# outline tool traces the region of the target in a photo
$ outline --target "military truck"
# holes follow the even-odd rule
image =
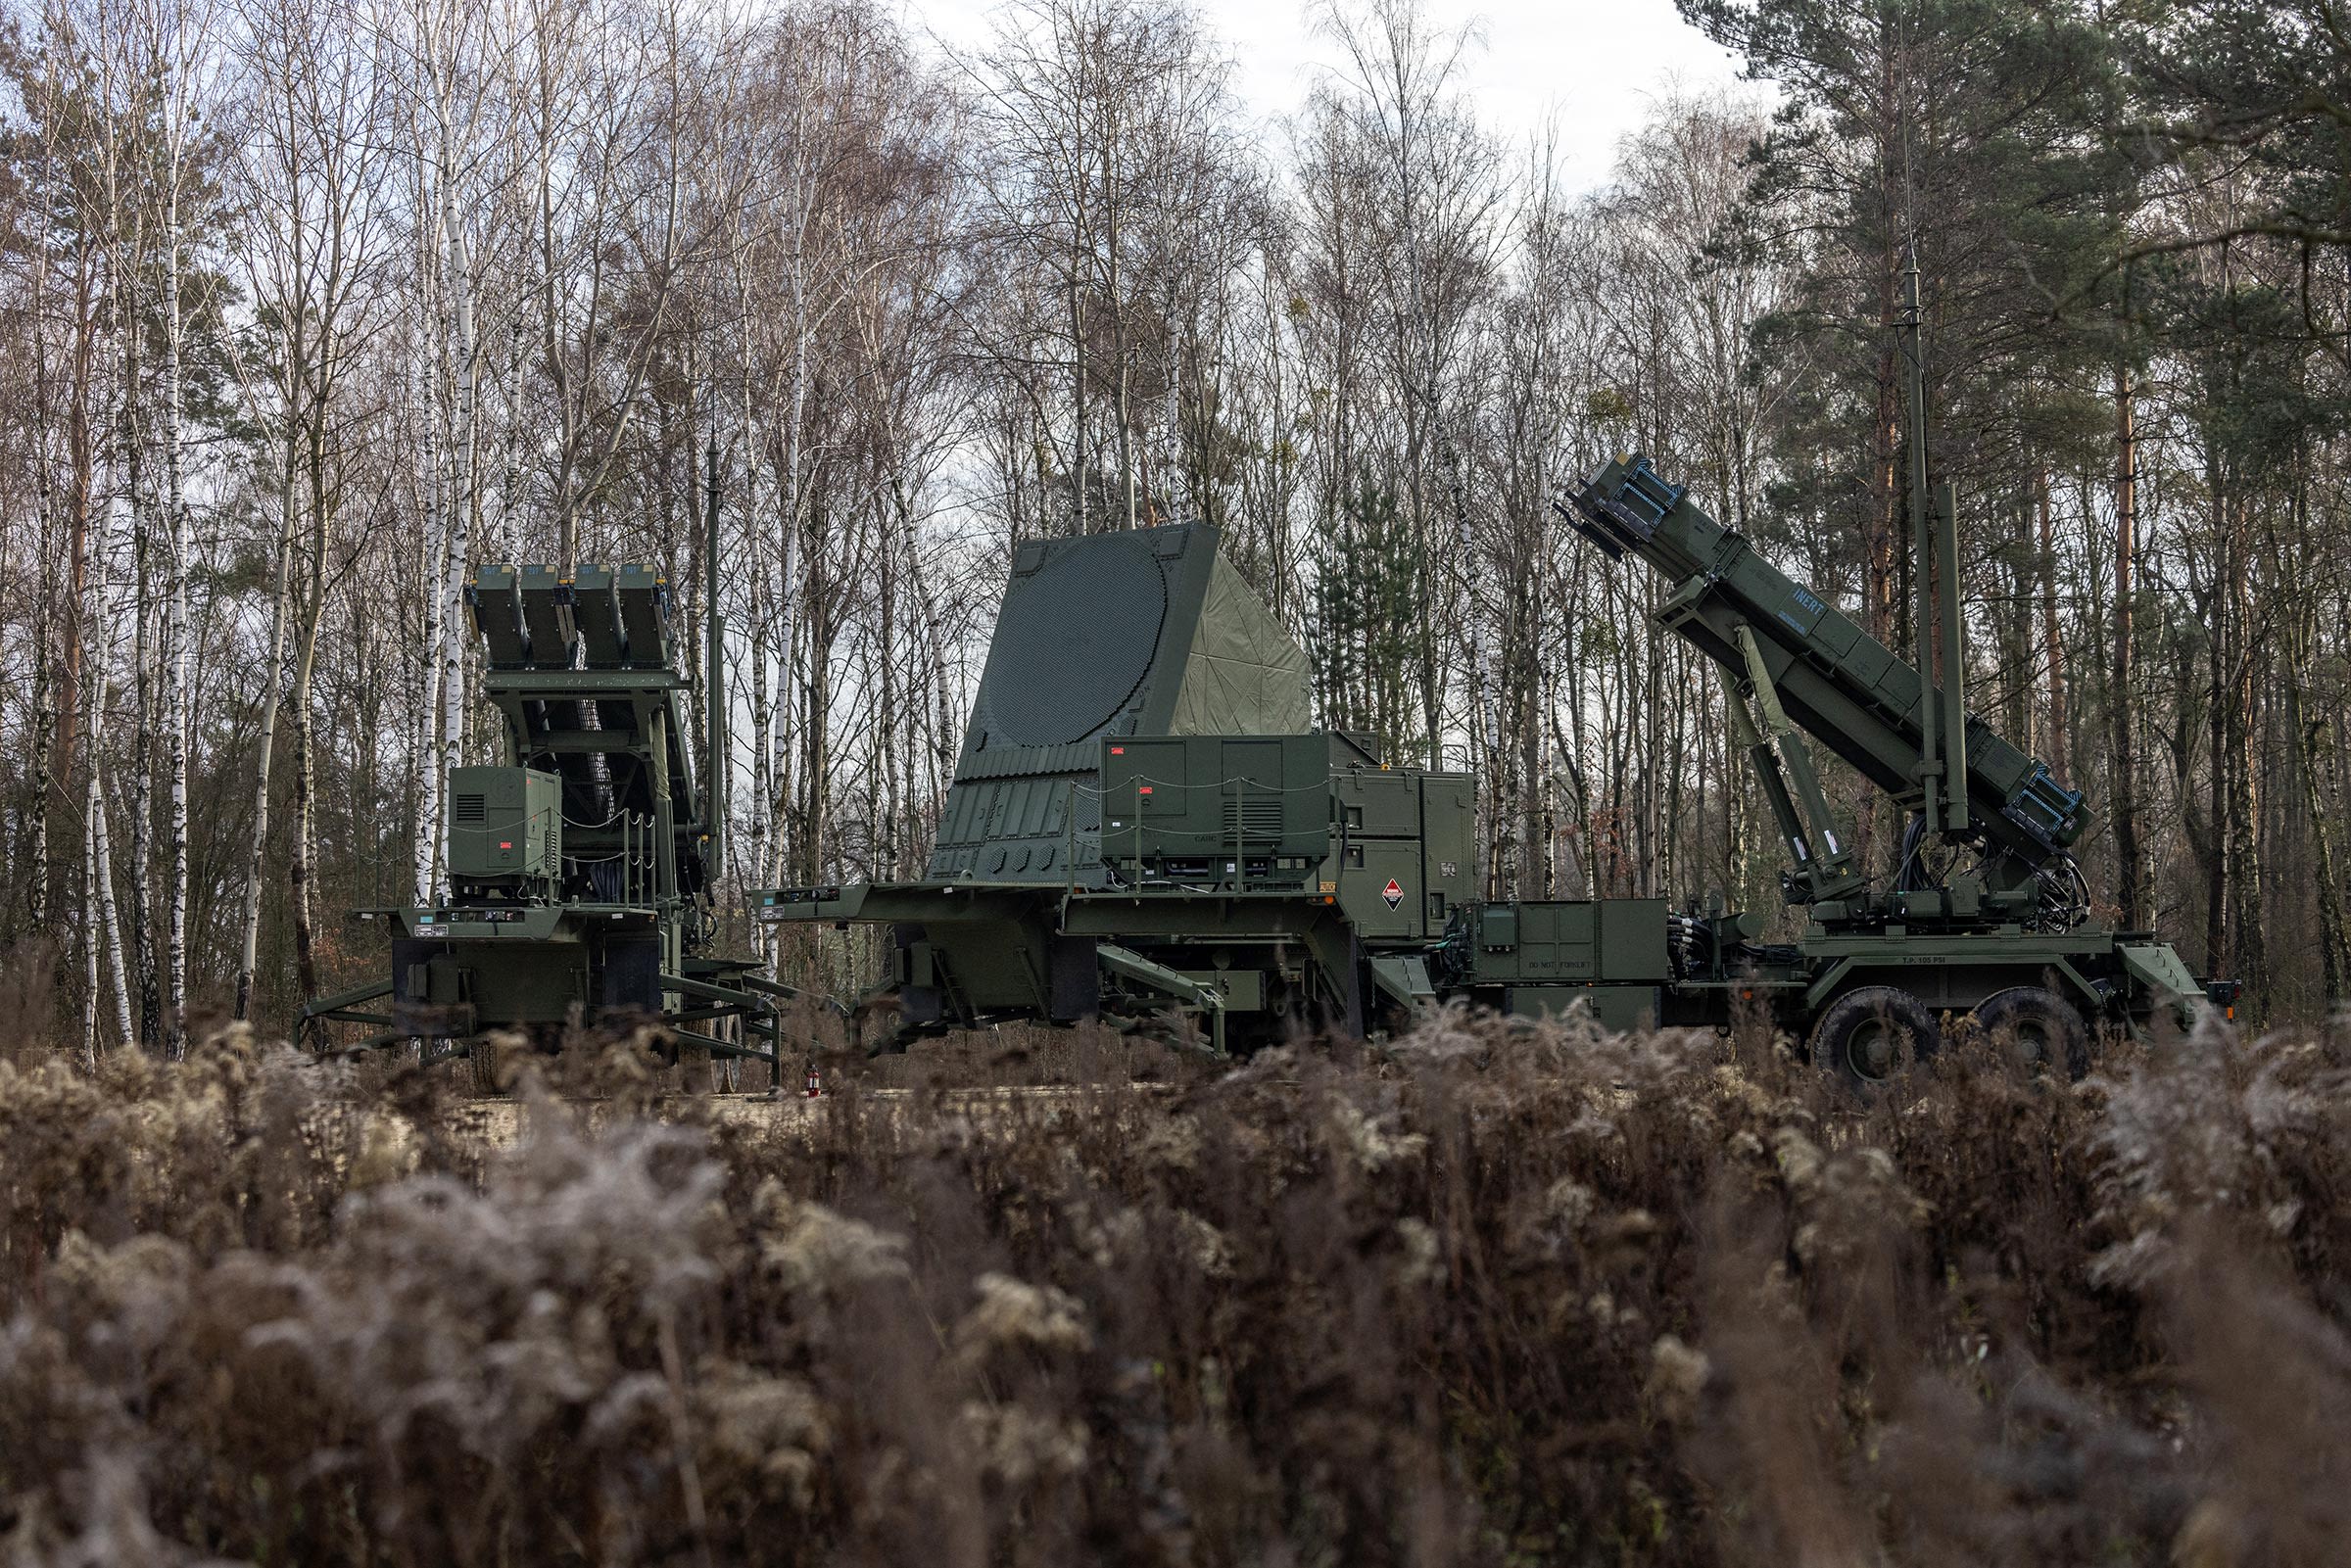
[[[889,926],[889,973],[878,989],[897,1001],[900,1042],[949,1028],[1019,1018],[1140,1023],[1170,1011],[1191,1017],[1219,1049],[1271,1040],[1299,1021],[1362,1034],[1368,995],[1431,1001],[1422,955],[1472,892],[1469,779],[1389,766],[1370,737],[1311,732],[1308,658],[1220,551],[1215,528],[1197,523],[1021,546],[924,879],[764,890],[753,901],[760,921]]]

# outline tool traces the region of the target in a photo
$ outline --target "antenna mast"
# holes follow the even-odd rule
[[[1898,343],[1903,380],[1911,527],[1916,582],[1915,656],[1921,679],[1921,784],[1926,832],[1963,833],[1970,830],[1964,678],[1964,625],[1959,584],[1955,490],[1948,481],[1930,487],[1923,362],[1923,313],[1915,241],[1905,249]]]

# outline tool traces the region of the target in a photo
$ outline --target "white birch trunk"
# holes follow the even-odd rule
[[[760,530],[747,521],[758,516],[757,480],[765,451],[764,437],[748,411],[751,406],[746,376],[744,403],[746,412],[745,515],[752,583],[750,660],[752,732],[749,884],[768,887],[781,879],[777,850],[775,776],[776,686],[771,685],[775,593],[772,553],[762,544]],[[780,948],[780,933],[776,926],[761,924],[757,928],[761,957],[772,973]]]
[[[418,806],[411,846],[414,897],[419,905],[437,905],[443,810],[440,687],[447,600],[445,579],[449,543],[440,508],[440,467],[430,377],[420,361],[415,370],[417,422],[421,444],[418,489],[421,503],[425,582],[432,586],[427,597],[418,695],[419,735],[413,751]]]
[[[804,184],[789,271],[792,340],[791,396],[786,435],[783,521],[779,573],[776,642],[783,669],[781,680],[788,685],[795,631],[797,550],[804,492],[801,469],[807,394],[807,368],[812,331],[808,316],[805,245],[809,197]],[[778,726],[774,740],[776,759],[774,785],[780,794],[790,788],[784,726]],[[791,858],[790,834],[779,833],[777,851],[779,868]]]
[[[444,646],[441,671],[443,773],[461,764],[464,734],[464,660],[470,640],[463,612],[464,578],[472,547],[474,405],[476,355],[469,271],[470,262],[452,202],[444,201],[444,212],[448,248],[448,284],[455,334],[456,421],[449,444],[456,485],[449,523],[450,545],[441,592]],[[446,826],[433,886],[437,902],[448,893]]]
[[[94,606],[86,616],[84,645],[91,649],[90,694],[86,702],[89,772],[85,794],[85,956],[88,1004],[85,1009],[84,1065],[96,1066],[102,948],[107,961],[106,976],[111,982],[118,1043],[126,1047],[135,1039],[112,864],[110,834],[104,800],[102,743],[118,638],[112,629],[120,623],[112,595],[114,542],[106,540],[98,555],[110,565],[95,574]]]
[[[108,818],[95,755],[87,787],[86,810],[89,827],[89,873],[95,893],[97,923],[108,958],[117,1042],[126,1047],[133,1038],[133,1026],[112,869]],[[92,987],[85,1043],[85,1065],[94,1069],[96,1062],[96,1038],[98,956],[97,944],[90,945],[89,979]]]
[[[167,1056],[184,1055],[189,880],[188,791],[193,698],[188,678],[189,649],[187,592],[190,547],[181,457],[181,250],[175,166],[167,214],[165,285],[166,357],[162,394],[166,498],[171,538],[168,564],[165,717],[171,730],[168,739],[169,787],[167,943],[164,1007]]]
[[[290,408],[279,500],[279,529],[275,551],[269,653],[264,670],[256,764],[253,823],[240,919],[239,962],[233,1015],[238,1022],[249,1021],[258,951],[262,886],[268,829],[272,756],[280,707],[290,603],[290,570],[295,525],[295,471],[294,425]]]
[[[151,577],[156,529],[142,463],[144,411],[139,404],[143,387],[136,334],[125,334],[124,395],[120,438],[121,487],[129,512],[134,564],[131,605],[136,711],[133,752],[138,761],[132,773],[129,845],[131,902],[129,928],[131,967],[139,995],[137,1039],[144,1049],[161,1051],[166,1041],[161,979],[154,952],[155,923],[150,901],[153,886],[154,762],[163,667]],[[131,251],[140,249],[134,235]]]
[[[84,963],[84,986],[88,1000],[83,1009],[80,1054],[85,1070],[96,1069],[102,935],[96,911],[102,901],[98,819],[92,808],[98,800],[97,772],[93,766],[86,793],[83,838],[83,897],[80,923]]]

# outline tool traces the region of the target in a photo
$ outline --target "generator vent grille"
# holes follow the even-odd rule
[[[1223,803],[1223,831],[1227,836],[1237,834],[1245,839],[1275,838],[1281,836],[1283,826],[1282,802],[1276,795],[1259,794],[1238,797],[1226,796]]]
[[[453,820],[458,823],[482,823],[486,817],[486,796],[481,793],[469,792],[457,794],[455,798],[453,810]]]

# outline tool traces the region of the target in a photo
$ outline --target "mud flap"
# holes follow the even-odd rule
[[[1056,935],[1048,950],[1048,967],[1051,1022],[1068,1024],[1099,1016],[1102,978],[1094,937]]]

